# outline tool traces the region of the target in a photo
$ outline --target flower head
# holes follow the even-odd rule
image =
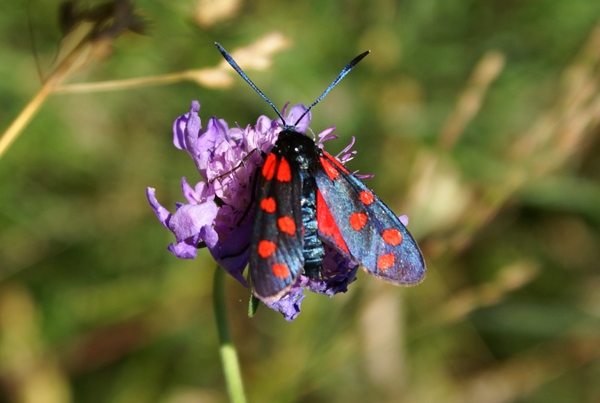
[[[292,106],[286,116],[288,104],[283,108],[286,123],[260,116],[254,126],[230,128],[224,120],[213,117],[209,120],[204,131],[198,112],[201,106],[197,101],[193,101],[189,112],[177,118],[173,126],[173,142],[177,148],[187,151],[203,179],[193,187],[183,177],[181,187],[188,204],[177,203],[175,212],[171,213],[157,202],[154,188],[147,188],[148,200],[160,222],[175,235],[176,242],[169,245],[168,250],[180,258],[187,259],[196,258],[198,245],[206,245],[215,260],[230,274],[244,285],[248,285],[242,273],[248,262],[248,249],[250,242],[254,212],[251,203],[252,182],[255,171],[264,164],[263,155],[269,153],[275,144],[283,125],[293,125],[306,110],[306,105]],[[265,302],[269,307],[282,313],[287,320],[293,320],[299,313],[304,289],[330,296],[346,291],[348,284],[355,280],[358,264],[341,254],[334,248],[325,244],[325,255],[322,267],[322,277],[316,279],[300,274],[291,288],[279,300]],[[323,142],[339,137],[331,134],[335,128],[331,127],[318,135],[317,145],[322,148]],[[308,112],[295,127],[296,131],[303,133],[307,130],[312,116]],[[354,140],[343,150],[338,160],[343,163],[349,161],[356,152],[350,150]]]

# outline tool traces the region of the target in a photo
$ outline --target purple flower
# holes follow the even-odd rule
[[[238,126],[230,128],[224,120],[213,117],[209,120],[204,131],[198,113],[201,104],[193,100],[190,112],[176,118],[173,127],[173,142],[177,148],[187,151],[203,179],[192,188],[183,177],[181,187],[188,204],[176,203],[176,209],[172,214],[157,202],[154,188],[147,188],[147,195],[150,205],[161,223],[175,235],[176,242],[169,245],[168,250],[180,258],[191,259],[196,258],[198,246],[203,243],[220,266],[242,284],[248,286],[243,274],[244,269],[248,263],[248,255],[254,212],[254,205],[248,210],[251,201],[252,183],[255,170],[261,168],[264,162],[263,155],[271,151],[282,129],[282,120],[271,120],[264,116],[259,117],[255,125],[242,128]],[[286,320],[292,321],[299,313],[304,289],[330,296],[347,291],[347,286],[355,280],[358,264],[339,253],[335,248],[325,245],[325,256],[322,266],[322,278],[314,279],[301,274],[287,293],[277,301],[265,302],[269,307],[283,314]],[[291,126],[307,108],[303,105],[297,105],[290,108],[284,123]],[[317,135],[317,145],[322,148],[325,141],[337,138],[332,127]],[[350,150],[354,142],[354,137],[351,143],[337,157],[342,164],[348,161],[357,153]],[[296,131],[304,133],[308,128],[312,116],[309,112],[296,126]],[[284,117],[288,107],[287,103],[283,110]]]

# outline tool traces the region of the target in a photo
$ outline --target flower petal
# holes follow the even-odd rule
[[[327,129],[326,129],[317,135],[317,136],[319,139],[324,139],[322,138],[326,137],[332,133],[336,128],[337,127],[333,126]],[[323,141],[325,140],[321,140]]]
[[[296,123],[300,116],[309,108],[302,104],[298,104],[290,108],[289,114],[285,118],[285,125],[291,126],[296,125],[295,130],[300,133],[305,133],[310,123],[312,116],[310,111],[296,124]]]
[[[185,127],[187,123],[190,114],[189,112],[185,114],[180,116],[174,121],[173,128],[173,142],[176,148],[183,150],[186,150],[185,137]]]
[[[192,237],[182,242],[178,242],[177,244],[173,243],[170,244],[167,249],[180,259],[192,259],[196,258],[197,254],[197,248],[198,242],[196,241],[199,237]]]
[[[300,312],[300,305],[305,296],[306,295],[302,295],[303,291],[303,287],[296,287],[292,290],[283,298],[277,301],[273,302],[265,302],[265,305],[274,310],[283,314],[284,318],[288,321],[293,321],[297,317]]]
[[[214,200],[214,190],[213,186],[207,184],[201,181],[196,184],[195,188],[191,188],[191,187],[187,182],[185,177],[183,177],[181,183],[183,193],[189,204],[200,204],[208,200],[210,201]]]
[[[190,237],[200,233],[202,227],[209,225],[213,225],[215,219],[217,215],[218,209],[217,205],[212,201],[208,201],[200,204],[192,204],[184,205],[175,212],[170,219],[168,228],[173,232],[178,242],[183,241]]]
[[[169,221],[172,216],[170,212],[161,205],[158,202],[155,195],[156,189],[148,187],[146,192],[148,201],[160,222],[167,228],[169,228]]]
[[[355,142],[355,136],[352,136],[352,139],[349,145],[347,146],[337,154],[336,158],[340,156],[339,155],[346,153],[351,149]]]
[[[208,122],[206,130],[198,139],[196,147],[196,155],[199,155],[207,150],[212,150],[215,146],[215,144],[219,138],[228,139],[228,133],[227,124],[225,123],[223,128],[223,120],[219,120],[213,116]]]
[[[252,222],[248,221],[233,229],[224,240],[212,245],[206,244],[209,248],[210,253],[220,266],[224,268],[227,272],[239,281],[243,286],[249,287],[243,275],[243,272],[248,263],[249,257],[249,247],[252,230]]]
[[[192,101],[191,105],[191,109],[189,114],[184,133],[186,149],[195,160],[197,155],[195,151],[196,149],[196,145],[201,129],[201,121],[198,115],[198,112],[200,108],[200,104],[196,101]]]
[[[213,248],[218,242],[218,235],[213,226],[208,225],[203,227],[202,228],[200,232],[200,238],[204,241],[208,248]],[[199,243],[196,243],[196,248],[198,244]]]

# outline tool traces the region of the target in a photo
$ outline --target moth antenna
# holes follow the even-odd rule
[[[331,90],[334,86],[338,84],[340,80],[344,77],[365,57],[372,51],[367,50],[353,59],[342,71],[334,81],[329,86],[320,97],[309,106],[295,123],[294,126],[295,127],[309,111],[325,97]]]
[[[225,59],[236,71],[265,101],[274,109],[277,114],[281,119],[283,123],[285,129],[287,126],[285,124],[285,120],[280,112],[270,99],[267,98],[248,77],[239,66],[231,56],[219,43],[215,42],[215,45]]]

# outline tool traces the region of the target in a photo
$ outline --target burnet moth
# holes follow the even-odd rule
[[[276,301],[287,292],[301,273],[312,278],[319,278],[325,253],[323,244],[327,243],[362,266],[368,273],[396,285],[415,285],[424,279],[426,270],[424,260],[417,244],[399,218],[359,179],[335,158],[317,146],[314,140],[296,130],[296,126],[309,111],[326,96],[328,92],[371,51],[366,51],[351,61],[318,99],[312,103],[293,125],[287,125],[280,111],[256,86],[241,69],[224,48],[214,43],[222,55],[237,72],[275,111],[283,123],[283,127],[271,152],[267,155],[255,181],[255,213],[249,253],[249,272],[254,290],[254,295],[264,301]]]

